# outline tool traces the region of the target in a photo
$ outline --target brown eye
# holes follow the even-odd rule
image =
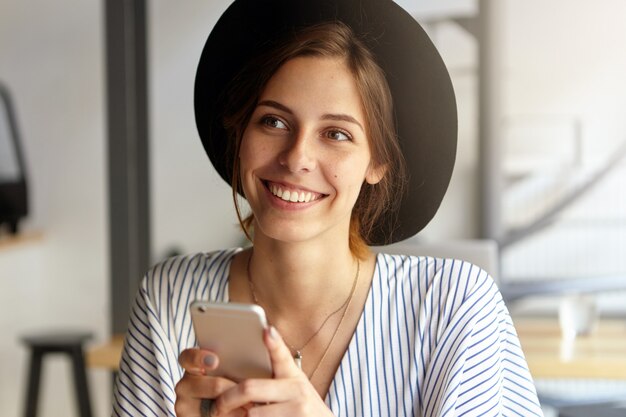
[[[331,130],[327,132],[327,137],[334,140],[338,141],[342,141],[351,140],[351,137],[346,133],[342,131],[338,130]]]
[[[261,123],[266,126],[271,128],[280,129],[287,129],[287,127],[285,123],[279,119],[273,116],[265,116],[261,119]]]

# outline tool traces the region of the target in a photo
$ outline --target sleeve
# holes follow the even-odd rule
[[[112,416],[175,417],[174,405],[175,401],[175,386],[182,376],[182,370],[178,363],[178,351],[166,333],[167,323],[158,307],[159,294],[155,294],[158,285],[153,285],[153,275],[149,272],[142,282],[131,310],[129,324],[119,369],[114,388]]]
[[[439,326],[436,345],[426,375],[427,379],[423,417],[500,416],[543,416],[532,379],[510,316],[496,285],[485,271],[475,268],[479,272],[458,281],[453,296],[449,296],[442,304],[445,317],[440,317],[439,324],[446,322],[446,326]]]

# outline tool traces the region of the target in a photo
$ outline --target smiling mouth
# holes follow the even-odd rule
[[[273,183],[265,181],[265,185],[272,194],[277,197],[285,201],[296,203],[308,203],[319,199],[326,196],[323,194],[309,191],[293,189],[288,188],[284,186]]]

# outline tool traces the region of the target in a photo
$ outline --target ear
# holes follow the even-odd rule
[[[371,163],[366,173],[365,180],[368,184],[372,185],[376,184],[381,181],[384,177],[387,171],[387,165],[385,164],[374,166]]]

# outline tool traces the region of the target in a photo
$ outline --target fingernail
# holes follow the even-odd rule
[[[274,326],[270,326],[269,329],[269,335],[271,339],[276,340],[278,339],[278,336],[276,328]]]
[[[208,355],[204,357],[203,361],[206,366],[211,367],[215,364],[215,357],[212,355]]]

